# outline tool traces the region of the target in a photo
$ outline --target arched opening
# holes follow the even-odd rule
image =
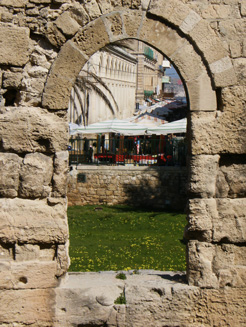
[[[0,247],[2,272],[1,293],[2,321],[4,325],[31,325],[36,324],[65,326],[72,316],[77,321],[70,321],[73,326],[102,325],[118,326],[122,320],[140,325],[169,325],[170,320],[175,325],[223,324],[221,316],[217,317],[218,307],[227,314],[222,317],[225,325],[241,325],[246,321],[239,304],[243,296],[245,281],[245,236],[243,227],[245,223],[245,179],[245,122],[244,75],[243,22],[245,15],[245,5],[232,1],[224,3],[216,1],[203,3],[178,0],[136,1],[43,1],[34,5],[20,1],[2,1],[1,6],[1,30],[0,41],[2,45],[1,62],[1,160],[2,170],[1,203],[3,211]],[[160,287],[152,284],[147,295],[133,283],[132,292],[127,288],[128,303],[126,307],[120,307],[114,302],[118,295],[109,296],[103,291],[93,292],[94,304],[81,308],[79,294],[87,294],[87,282],[83,282],[85,291],[70,290],[74,297],[70,306],[64,304],[66,289],[57,288],[68,267],[68,233],[66,216],[67,136],[67,105],[72,87],[81,69],[91,56],[105,45],[126,38],[145,41],[148,46],[161,50],[176,66],[189,93],[190,169],[189,184],[187,266],[189,284],[199,287]],[[141,286],[146,287],[154,278],[149,276],[148,282],[144,277]],[[63,297],[59,306],[55,299],[55,291]],[[103,312],[103,319],[87,316]],[[73,308],[79,308],[80,317],[74,313]],[[104,308],[111,312],[105,319]],[[178,304],[180,315],[174,309]],[[103,305],[103,310],[98,309],[99,304]],[[96,281],[94,290],[100,284]],[[180,313],[183,307],[185,314]]]
[[[152,57],[145,55],[142,67],[139,58],[139,40],[127,40],[132,46],[132,50],[120,50],[117,58],[117,52],[112,42],[104,55],[108,57],[107,62],[111,62],[112,69],[109,76],[99,81],[100,75],[93,82],[108,95],[109,90],[103,90],[104,83],[108,84],[118,106],[118,111],[112,112],[110,107],[102,109],[98,100],[98,108],[93,105],[93,91],[90,97],[92,107],[89,111],[92,117],[88,119],[88,126],[77,126],[72,133],[70,156],[71,169],[70,178],[75,181],[69,184],[68,201],[69,205],[82,205],[83,209],[69,208],[70,232],[75,233],[81,229],[86,230],[88,225],[87,216],[95,231],[88,229],[89,238],[82,236],[78,245],[71,236],[70,245],[71,271],[128,270],[150,269],[161,270],[185,270],[185,247],[183,239],[183,231],[185,223],[184,209],[186,201],[184,188],[187,178],[186,167],[186,126],[181,130],[160,134],[150,129],[186,118],[188,110],[185,91],[183,88],[183,105],[176,99],[174,90],[168,94],[162,92],[164,82],[167,86],[171,78],[167,74],[167,67],[163,66],[165,56],[154,48],[147,47],[154,53]],[[95,124],[105,124],[105,118],[127,119],[139,128],[144,126],[144,132],[131,134],[117,131],[112,132],[99,130],[90,130]],[[107,229],[107,222],[118,234],[116,226],[120,226],[122,221],[121,231],[126,228],[125,235],[118,236],[107,234],[105,230],[103,233],[106,238],[112,237],[112,243],[108,239],[105,246],[103,237],[98,235],[98,243],[92,235],[97,232],[95,228],[99,225],[101,230]],[[141,106],[136,110],[136,87],[139,82],[143,84],[143,94]],[[102,49],[91,56],[89,62],[97,66],[101,63],[95,59],[101,57]],[[135,75],[135,84],[130,81],[131,68],[137,72],[147,68],[145,74]],[[160,237],[167,236],[169,227],[165,226],[166,220],[173,231],[172,239],[166,240]],[[122,63],[124,75],[118,80],[115,70]],[[145,225],[144,235],[135,236],[139,225],[143,230]],[[170,247],[176,249],[176,262],[172,257]],[[129,102],[130,95],[129,90],[131,86],[134,93],[133,101]],[[132,241],[122,242],[123,238],[128,239],[127,230],[131,235]],[[157,252],[161,244],[166,244],[165,251]],[[92,156],[88,159],[89,147],[92,149]],[[174,208],[178,208],[180,212],[170,213]],[[124,93],[120,103],[118,93]],[[173,69],[176,78],[180,80],[178,73]],[[91,241],[96,245],[95,249],[89,245]],[[118,254],[113,252],[116,243]],[[137,220],[126,218],[128,214]],[[80,189],[72,189],[72,184]],[[123,86],[118,88],[116,81]],[[109,49],[113,49],[112,57]],[[82,218],[76,220],[75,215]],[[141,216],[145,216],[141,224]],[[89,65],[85,64],[83,71]],[[117,211],[122,217],[117,217]],[[80,221],[85,225],[80,227]],[[112,207],[103,207],[108,204]],[[179,226],[177,231],[174,226]],[[175,238],[177,243],[172,243]],[[96,96],[102,97],[101,93]],[[121,240],[121,245],[117,243]]]
[[[212,79],[217,86],[222,85],[221,76],[225,73],[221,71],[217,74],[213,67],[213,60],[217,59],[215,52],[212,51],[213,55],[207,56],[206,51],[199,51],[199,47],[203,48],[203,44],[199,45],[199,40],[195,41],[196,45],[193,44],[193,37],[187,39],[186,34],[182,31],[178,32],[173,28],[166,25],[161,20],[148,18],[144,18],[140,28],[133,38],[139,39],[143,41],[164,53],[173,62],[175,62],[175,66],[182,76],[189,93],[189,102],[191,115],[195,125],[190,123],[188,116],[188,135],[194,136],[193,132],[198,130],[194,126],[200,123],[196,120],[203,111],[213,113],[217,110],[216,94],[212,86]],[[89,50],[85,47],[86,43],[80,39],[80,33],[90,33],[91,29],[97,28],[103,24],[99,19],[96,24],[85,29],[76,36],[71,42],[74,42],[73,51],[75,51],[77,46],[85,51],[86,57],[81,52],[77,53],[81,60],[81,64],[76,67],[76,71],[66,71],[71,77],[71,81],[74,81],[80,69],[86,61],[88,56],[95,52],[101,47],[107,44],[112,40],[112,36],[106,32],[108,37],[101,39],[101,43],[97,42]],[[43,106],[54,107],[54,102],[56,107],[64,106],[58,93],[52,104],[50,100],[53,95],[51,88],[49,86],[55,76],[56,69],[59,68],[60,64],[67,55],[67,51],[71,48],[71,44],[67,43],[57,61],[46,85],[43,101]],[[189,149],[193,155],[200,153],[194,141]],[[59,72],[60,80],[62,80],[65,70]],[[153,29],[159,33],[152,34]],[[121,35],[118,39],[122,39]],[[114,38],[114,42],[118,37]],[[165,49],[169,50],[166,53]],[[207,62],[204,58],[208,59]]]

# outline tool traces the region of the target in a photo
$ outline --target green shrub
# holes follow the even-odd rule
[[[122,292],[118,298],[113,302],[116,304],[126,304],[126,300],[124,292]]]
[[[127,278],[125,274],[123,273],[118,273],[116,276],[117,279],[126,280]]]

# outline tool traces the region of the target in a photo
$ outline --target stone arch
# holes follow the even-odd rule
[[[183,77],[189,91],[191,101],[190,106],[192,110],[216,110],[216,100],[213,94],[213,88],[229,85],[235,82],[235,74],[230,60],[220,40],[206,22],[196,13],[179,3],[183,11],[178,11],[177,15],[171,15],[168,21],[166,11],[170,12],[171,8],[177,7],[177,1],[170,2],[167,10],[167,3],[161,5],[158,1],[153,1],[147,12],[138,15],[138,21],[136,20],[133,28],[128,24],[129,18],[129,11],[122,11],[108,15],[104,15],[79,30],[73,38],[65,43],[61,49],[58,57],[53,65],[44,90],[42,105],[50,109],[62,109],[66,108],[67,99],[69,91],[73,84],[77,75],[81,68],[91,55],[107,44],[119,40],[126,38],[137,38],[155,47],[163,52],[167,57],[173,61]],[[115,28],[111,18],[116,16],[122,19],[116,23],[122,25],[122,33],[117,35],[112,35],[111,29]],[[74,63],[70,69],[64,65],[64,61]],[[165,14],[161,15],[158,12],[159,5]],[[95,31],[100,31],[97,37],[92,38],[97,32]],[[52,85],[59,85],[59,87],[54,89]],[[87,42],[90,42],[90,48],[87,47]],[[211,103],[207,104],[209,98]],[[215,49],[220,48],[219,52]],[[206,34],[205,38],[201,37]],[[206,89],[207,94],[203,91]]]
[[[67,142],[66,110],[69,97],[70,91],[81,68],[91,55],[108,43],[127,38],[140,39],[164,52],[180,71],[190,96],[191,157],[190,164],[189,200],[188,251],[188,267],[189,283],[201,287],[179,290],[174,285],[171,302],[160,289],[151,289],[151,299],[155,294],[160,302],[149,310],[145,297],[142,311],[137,307],[130,303],[127,310],[117,308],[117,314],[113,309],[114,305],[107,307],[114,313],[115,323],[110,320],[109,324],[118,325],[116,321],[138,321],[142,325],[154,324],[167,311],[166,324],[173,318],[177,325],[220,324],[222,310],[224,325],[240,326],[245,325],[245,314],[240,304],[245,296],[245,179],[245,83],[245,27],[246,18],[245,1],[132,0],[128,1],[27,1],[1,1],[1,22],[0,26],[1,64],[0,78],[2,90],[0,95],[1,109],[1,158],[2,172],[1,201],[3,213],[1,217],[1,288],[1,325],[34,325],[38,322],[46,326],[64,326],[63,322],[54,324],[55,288],[59,277],[65,274],[68,266],[66,210]],[[47,179],[47,168],[51,173],[53,194],[46,198],[47,186],[42,181]],[[165,309],[166,298],[172,308],[183,303],[184,312],[177,316],[175,311]],[[11,108],[16,90],[24,93],[24,101]],[[26,170],[29,162],[37,163],[43,172],[36,172],[37,164]],[[69,320],[69,313],[62,304],[60,312]],[[29,85],[36,81],[37,92],[33,93]],[[10,97],[5,109],[2,99]],[[22,184],[28,186],[20,189],[20,177],[22,173]],[[216,8],[220,10],[221,16],[214,16]],[[36,194],[25,195],[26,189]],[[43,37],[51,43],[43,45]],[[227,35],[217,27],[221,24]],[[23,92],[21,82],[27,82]],[[200,10],[203,6],[208,8],[207,12]],[[224,16],[229,7],[234,9]],[[38,60],[45,61],[43,67]],[[217,291],[211,288],[224,288]],[[80,325],[89,324],[87,320]],[[226,24],[232,25],[226,30]],[[42,109],[40,100],[42,91]],[[52,67],[48,75],[51,62]]]

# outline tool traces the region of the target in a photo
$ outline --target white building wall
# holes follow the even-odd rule
[[[113,100],[109,92],[102,87],[99,83],[95,81],[95,85],[101,89],[102,91],[108,98],[113,105],[115,112],[114,116],[109,107],[105,102],[102,97],[97,94],[94,90],[89,90],[89,115],[88,124],[113,118],[127,118],[132,116],[135,110],[136,74],[136,60],[130,55],[120,53],[120,55],[106,51],[99,51],[92,56],[84,67],[83,70],[87,69],[101,78],[111,91],[118,105],[118,112]],[[81,118],[82,112],[78,97],[75,95],[74,88],[71,93],[71,100],[69,104],[69,119],[71,122],[78,123],[82,122]],[[81,99],[84,107],[85,101],[85,97],[82,91],[80,92]],[[86,75],[86,73],[81,72],[82,75]]]

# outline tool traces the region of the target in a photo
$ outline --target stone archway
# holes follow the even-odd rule
[[[188,90],[190,105],[190,125],[189,130],[191,142],[190,147],[190,159],[191,165],[189,190],[191,195],[190,206],[190,224],[187,235],[192,239],[188,246],[188,273],[189,283],[205,287],[219,287],[222,282],[218,276],[220,268],[214,273],[212,263],[216,255],[212,254],[209,266],[205,263],[207,259],[206,249],[197,259],[196,246],[204,247],[204,241],[210,250],[216,252],[214,242],[219,243],[225,235],[216,236],[212,226],[216,225],[218,214],[216,207],[216,180],[219,173],[219,155],[213,149],[215,140],[204,142],[204,137],[209,134],[208,129],[216,128],[219,110],[216,89],[229,85],[237,80],[230,59],[226,54],[221,42],[209,26],[207,22],[201,19],[198,14],[182,5],[180,12],[170,15],[167,22],[167,16],[163,16],[158,13],[165,11],[165,15],[176,6],[176,2],[163,6],[154,1],[147,12],[123,10],[103,15],[77,32],[73,38],[62,47],[58,57],[54,63],[47,81],[43,96],[43,106],[52,109],[62,109],[66,105],[70,90],[79,71],[90,56],[108,43],[127,38],[135,38],[145,42],[161,51],[175,64],[182,76]],[[205,223],[202,214],[196,214],[196,206],[207,207],[203,210],[215,210],[215,217],[212,213]],[[215,51],[218,46],[220,51]],[[206,209],[211,205],[212,209]],[[199,241],[203,241],[200,245]]]
[[[2,172],[1,203],[2,209],[0,243],[2,258],[1,308],[3,313],[0,321],[3,325],[16,323],[49,326],[53,325],[55,298],[54,289],[58,283],[56,277],[66,273],[68,262],[67,246],[68,240],[66,218],[66,163],[67,159],[66,110],[71,88],[81,68],[91,55],[104,45],[125,38],[136,38],[150,44],[163,52],[175,63],[187,86],[190,102],[190,122],[189,126],[190,140],[189,222],[186,233],[188,240],[188,278],[190,284],[201,287],[197,294],[201,300],[211,304],[213,296],[219,297],[222,304],[226,298],[235,299],[234,311],[224,320],[240,326],[244,318],[236,303],[242,300],[245,289],[245,215],[243,211],[245,204],[245,95],[245,53],[244,30],[246,12],[244,2],[229,4],[211,4],[205,1],[203,5],[179,0],[164,1],[160,0],[132,0],[128,1],[91,1],[82,5],[68,1],[58,1],[52,6],[49,1],[36,1],[38,10],[30,1],[18,1],[14,5],[5,0],[1,5],[0,41],[4,48],[0,55],[0,62],[3,79],[2,85],[4,89],[21,88],[27,72],[31,78],[28,83],[35,83],[41,76],[45,83],[44,90],[41,82],[35,86],[42,95],[42,104],[32,93],[26,84],[26,93],[32,100],[16,107],[3,107],[1,118],[1,158]],[[27,69],[29,64],[35,62],[33,44],[37,45],[44,36],[61,51],[51,53],[54,61],[49,72],[47,68],[40,70],[38,74]],[[202,288],[220,289],[209,291],[203,291]],[[53,17],[44,18],[46,11]],[[229,309],[221,304],[228,314]],[[35,21],[34,16],[43,18]]]

